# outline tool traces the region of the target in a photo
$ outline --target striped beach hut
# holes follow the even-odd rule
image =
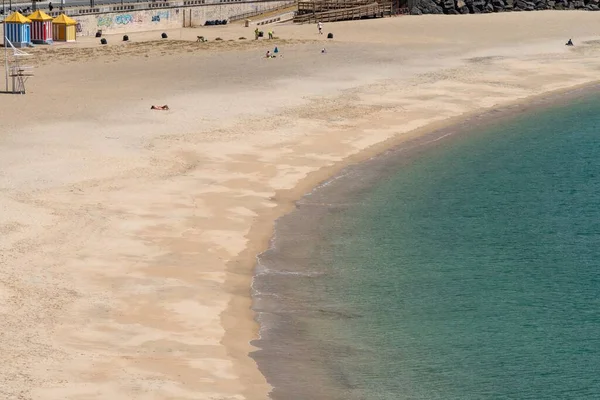
[[[4,33],[5,37],[3,41],[5,46],[7,46],[6,38],[12,43],[14,47],[27,47],[31,42],[31,22],[29,19],[18,12],[14,12],[4,20]]]
[[[52,22],[52,17],[40,10],[38,10],[27,17],[31,20],[31,40],[33,43],[44,44],[51,44],[53,35]]]
[[[52,21],[53,29],[53,37],[54,41],[59,41],[72,42],[76,40],[76,28],[77,22],[73,19],[69,17],[64,14],[61,14]]]

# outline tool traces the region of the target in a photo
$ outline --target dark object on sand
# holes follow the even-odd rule
[[[168,105],[158,106],[152,105],[151,108],[151,110],[169,110],[169,109]]]
[[[258,37],[264,37],[264,31],[259,31],[258,33]]]
[[[229,22],[226,20],[207,20],[204,25],[207,26],[224,25],[225,25]]]
[[[107,40],[104,38],[103,37],[100,41],[100,42],[102,45],[106,45],[107,44]]]
[[[129,39],[128,35],[124,35],[123,37],[123,41],[129,41]]]
[[[574,43],[573,45],[572,39],[569,39],[567,43],[564,45],[569,46],[574,46]]]
[[[102,35],[102,31],[100,30],[98,30],[95,35],[96,38],[100,38]]]
[[[162,38],[164,39],[168,38],[167,34],[163,32],[161,35]]]
[[[329,39],[333,39],[333,34],[332,33],[328,33],[327,38]]]
[[[208,41],[203,37],[205,36],[197,36],[197,42],[204,42]]]

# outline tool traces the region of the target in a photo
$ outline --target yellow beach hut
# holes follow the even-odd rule
[[[32,21],[31,26],[31,39],[33,43],[44,44],[52,44],[52,17],[40,10],[38,10],[27,17]]]
[[[61,14],[52,21],[53,27],[53,37],[54,41],[59,41],[72,42],[76,40],[76,26],[77,22],[73,19],[69,17],[64,14]]]

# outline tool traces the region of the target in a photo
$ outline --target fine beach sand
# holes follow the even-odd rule
[[[0,94],[0,352],[2,356],[1,399],[265,399],[270,388],[248,354],[259,329],[251,312],[250,286],[255,256],[267,246],[274,220],[293,207],[293,201],[346,165],[363,160],[387,148],[464,117],[500,106],[526,102],[526,98],[595,82],[600,68],[600,14],[574,11],[541,12],[454,16],[424,16],[325,24],[325,32],[335,33],[333,42],[317,35],[315,26],[275,25],[276,41],[239,41],[240,35],[251,39],[253,29],[238,25],[168,31],[170,40],[158,41],[159,32],[131,34],[132,43],[120,44],[120,35],[108,36],[109,46],[99,47],[95,38],[82,38],[78,44],[34,48],[29,63],[37,67],[25,96]],[[267,61],[263,53],[277,45],[281,56]],[[151,104],[168,104],[171,111],[150,111]],[[194,43],[197,34],[209,38],[209,43]],[[563,45],[571,37],[577,46],[571,48]]]

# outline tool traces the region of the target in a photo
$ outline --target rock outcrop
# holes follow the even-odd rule
[[[414,4],[409,12],[414,15],[429,14],[471,14],[514,11],[523,11],[546,10],[556,9],[557,10],[581,10],[600,11],[600,0],[414,0]]]

